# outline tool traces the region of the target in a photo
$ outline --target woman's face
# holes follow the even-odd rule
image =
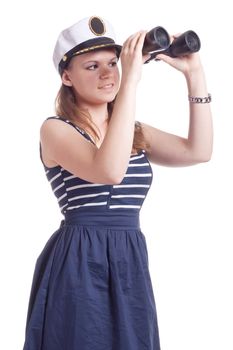
[[[103,49],[105,50],[94,51],[73,57],[69,65],[68,69],[65,70],[62,75],[62,80],[65,85],[72,86],[77,97],[78,104],[81,108],[89,105],[96,105],[105,104],[114,100],[119,88],[119,71],[117,65],[118,59],[114,49]]]

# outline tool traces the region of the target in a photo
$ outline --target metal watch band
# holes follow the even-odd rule
[[[212,101],[211,94],[208,94],[208,96],[204,97],[188,96],[188,98],[189,102],[194,103],[198,103],[202,104],[209,103]]]

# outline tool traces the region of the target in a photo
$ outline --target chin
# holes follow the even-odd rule
[[[107,100],[108,103],[113,102],[115,100],[116,96],[115,94],[113,97]]]
[[[99,103],[109,103],[115,100],[116,96],[116,94],[110,96],[106,96],[106,98],[99,99],[98,102]]]

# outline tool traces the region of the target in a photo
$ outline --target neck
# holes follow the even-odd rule
[[[108,113],[107,104],[100,104],[102,105],[88,106],[78,106],[82,109],[88,110],[88,111],[91,116],[93,122],[101,129],[102,127],[103,126],[107,124],[108,118]]]

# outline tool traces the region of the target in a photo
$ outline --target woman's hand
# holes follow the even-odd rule
[[[182,56],[177,57],[173,58],[167,55],[163,54],[162,53],[157,55],[156,58],[161,60],[167,63],[184,74],[186,77],[190,74],[197,72],[202,69],[202,67],[200,57],[198,52],[194,53],[192,53],[188,55]],[[171,42],[180,35],[181,34],[177,34],[172,36],[171,37]]]
[[[120,58],[121,58],[122,72],[122,83],[129,82],[138,83],[141,77],[141,72],[143,63],[150,58],[150,55],[142,55],[142,49],[145,37],[147,32],[145,31],[140,31],[130,36],[124,43],[122,47]]]

